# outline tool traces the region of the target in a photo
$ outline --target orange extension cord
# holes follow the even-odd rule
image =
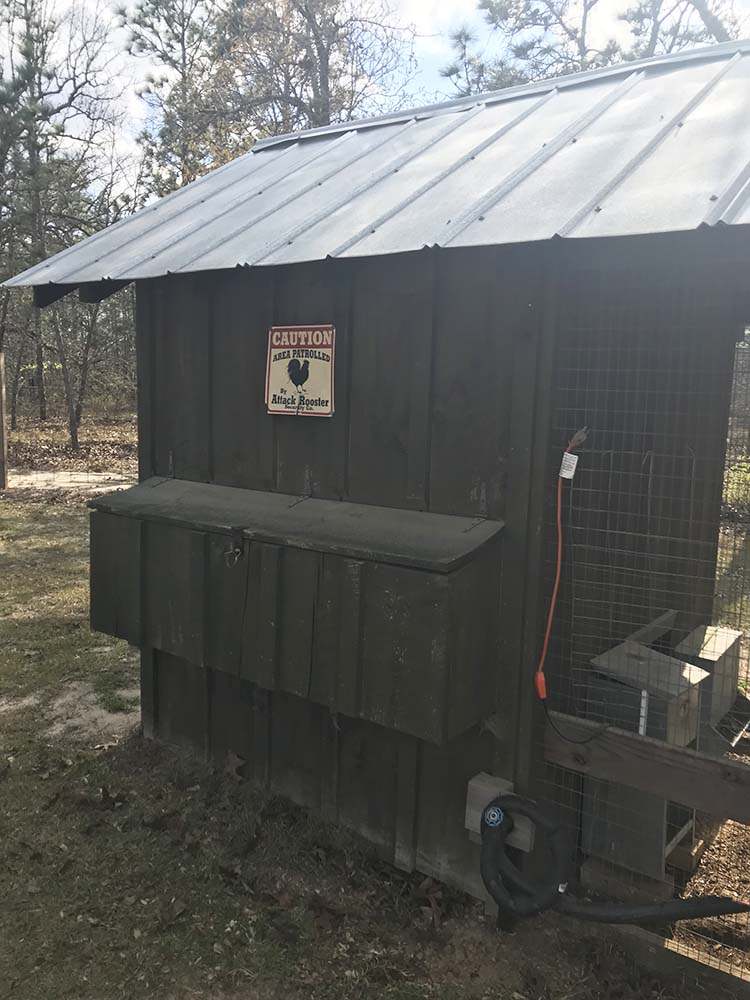
[[[534,677],[535,690],[539,699],[545,703],[547,696],[546,677],[544,671],[555,613],[561,577],[563,553],[562,500],[563,476],[558,474],[556,497],[557,549],[555,578],[549,606],[543,644],[541,653]],[[588,429],[584,427],[573,435],[565,450],[564,455],[570,453],[586,441]]]

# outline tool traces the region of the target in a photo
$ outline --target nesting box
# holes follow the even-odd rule
[[[703,686],[710,674],[701,668],[633,641],[626,642],[591,660],[595,671],[590,683],[590,695],[593,714],[616,726],[680,746],[688,746],[697,739],[701,709],[701,697]]]
[[[588,710],[592,717],[620,728],[679,746],[695,745],[699,735],[702,698],[711,695],[704,690],[710,675],[701,668],[650,647],[632,638],[592,660],[593,672],[590,676]],[[620,871],[636,872],[664,885],[670,852],[693,828],[694,812],[655,795],[620,785],[587,780],[584,786],[585,806],[582,827],[582,842],[585,853],[591,858],[610,862]],[[649,626],[639,630],[648,641]],[[601,888],[586,871],[593,888]],[[663,630],[657,627],[656,638]]]
[[[707,709],[704,713],[712,726],[717,726],[734,705],[738,692],[740,661],[740,644],[742,635],[740,631],[723,627],[702,625],[695,629],[676,646],[675,653],[705,670],[711,679],[705,686]]]
[[[92,569],[96,585],[92,602],[92,627],[204,667],[248,680],[266,690],[281,692],[439,745],[480,723],[493,696],[491,665],[497,650],[502,522],[407,511],[271,493],[154,478],[131,490],[96,501],[91,523]]]

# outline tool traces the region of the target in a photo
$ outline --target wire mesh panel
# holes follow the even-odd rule
[[[560,281],[556,313],[556,367],[545,525],[544,566],[548,596],[559,569],[560,587],[546,668],[550,707],[566,714],[708,754],[750,760],[750,700],[746,697],[750,639],[750,341],[733,313],[728,286],[716,272],[708,276],[684,262],[667,260],[650,267],[637,263],[568,265]],[[699,814],[685,804],[626,785],[547,767],[545,793],[561,805],[577,845],[581,892],[633,899],[657,899],[713,893],[750,897],[750,831],[740,824]],[[750,926],[745,916],[684,923],[663,932],[734,970],[750,971]],[[576,430],[587,428],[574,475],[557,490],[557,474],[563,454]]]

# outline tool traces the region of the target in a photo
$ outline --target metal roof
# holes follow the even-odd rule
[[[459,247],[538,241],[554,237],[597,237],[693,230],[703,225],[750,223],[750,41],[730,43],[533,84],[402,113],[263,140],[243,156],[10,280],[9,285],[79,284],[103,280],[126,281],[171,273],[396,253],[430,246]]]

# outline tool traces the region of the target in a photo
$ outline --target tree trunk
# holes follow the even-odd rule
[[[73,451],[79,450],[78,428],[72,381],[60,325],[59,319],[56,315],[53,320],[55,332],[55,340],[62,374],[68,417],[68,423],[71,447]]]
[[[31,118],[27,130],[26,144],[28,160],[28,175],[30,180],[31,226],[31,243],[32,263],[37,263],[45,258],[45,232],[41,191],[42,180],[41,173],[40,137],[36,118]],[[41,316],[37,309],[35,320],[36,352],[36,372],[40,421],[46,421],[47,415]],[[28,4],[24,6],[23,14],[27,39],[34,38],[33,12]],[[36,68],[29,95],[41,103],[41,68]]]
[[[660,36],[661,24],[660,16],[663,0],[652,0],[650,13],[651,19],[651,26],[649,34],[649,40],[643,53],[644,57],[651,57],[655,55]]]
[[[84,401],[88,385],[88,379],[91,353],[95,343],[97,328],[99,307],[98,305],[89,311],[89,323],[81,358],[79,384],[77,398],[75,405],[75,415],[76,427],[80,426]]]
[[[0,350],[0,489],[5,490],[8,484],[8,441],[7,436],[8,432],[7,421],[6,401],[5,378],[5,354]]]
[[[719,16],[711,10],[706,0],[691,0],[689,1],[700,17],[705,27],[711,34],[717,42],[723,42],[730,41],[731,37],[727,29]]]
[[[41,312],[37,309],[35,312],[35,331],[36,353],[36,375],[38,399],[40,421],[46,421],[47,413],[44,362],[41,323]]]
[[[28,335],[29,317],[27,317],[27,321],[23,329],[18,349],[16,364],[11,387],[10,429],[13,431],[17,429],[17,404],[20,382],[20,376],[26,354]]]
[[[17,430],[17,404],[23,353],[19,351],[16,365],[11,386],[10,421],[10,430],[13,431]]]
[[[8,315],[10,298],[10,289],[4,289],[2,296],[2,301],[0,305],[0,354],[4,351]]]

